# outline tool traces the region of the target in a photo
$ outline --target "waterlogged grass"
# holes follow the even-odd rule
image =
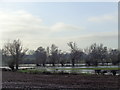
[[[56,69],[63,70],[120,70],[120,67],[116,68],[118,67],[113,67],[115,68],[58,68]]]
[[[46,70],[40,69],[24,69],[22,70],[18,70],[18,72],[27,73],[33,73],[34,74],[46,72]]]
[[[57,73],[61,73],[55,69],[53,69],[49,71],[46,69],[42,69],[38,68],[40,69],[28,69],[18,70],[18,72],[25,73],[38,74],[51,74],[54,73],[52,74]]]
[[[78,71],[81,70],[120,70],[120,68],[57,68],[53,67],[55,68],[42,68],[30,69],[18,70],[18,72],[26,73],[37,74],[78,74]],[[85,75],[88,74],[88,75],[91,73],[84,73]],[[49,70],[48,71],[48,69],[49,69]],[[68,71],[67,72],[67,70],[68,70]]]

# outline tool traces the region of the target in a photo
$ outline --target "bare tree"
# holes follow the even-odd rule
[[[105,61],[106,63],[108,53],[107,48],[108,47],[104,47],[103,44],[97,44],[96,43],[92,44],[89,48],[88,47],[85,51],[87,55],[86,62],[88,65],[92,64],[97,66],[100,61],[104,66]]]
[[[36,60],[37,67],[39,64],[43,64],[41,65],[45,66],[47,57],[47,54],[44,48],[43,47],[39,47],[35,52]]]
[[[75,65],[75,61],[79,59],[80,59],[80,58],[83,53],[82,51],[78,49],[76,43],[72,42],[69,42],[68,45],[71,49],[71,55],[70,53],[71,57],[71,60],[73,68]]]
[[[58,60],[59,58],[59,54],[58,47],[56,45],[52,44],[51,47],[49,59],[50,63],[52,63],[53,66],[55,66],[55,64]]]
[[[61,65],[63,67],[67,60],[67,53],[63,52],[60,50],[59,51],[59,59],[58,57],[59,62]]]
[[[119,60],[120,56],[120,51],[116,49],[111,49],[109,55],[109,57],[113,65],[116,65],[120,63],[120,58]]]
[[[101,44],[97,46],[97,52],[99,57],[97,57],[101,60],[100,61],[102,64],[103,65],[106,63],[108,54],[108,51],[106,46],[103,46],[103,44]]]
[[[5,55],[11,57],[11,59],[9,63],[8,63],[10,68],[13,69],[14,69],[14,65],[16,65],[16,70],[18,70],[19,62],[23,57],[27,51],[29,49],[24,49],[22,45],[20,40],[18,39],[19,40],[15,40],[12,42],[5,43],[4,48],[3,46],[3,50],[5,54]]]

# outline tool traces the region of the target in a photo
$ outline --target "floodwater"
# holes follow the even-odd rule
[[[22,69],[29,68],[27,69],[31,68],[35,68],[41,70],[45,70],[53,72],[56,71],[61,71],[71,73],[75,73],[73,72],[78,73],[87,73],[94,74],[95,73],[94,70],[86,69],[88,70],[84,69],[80,70],[82,69],[78,70],[80,69],[75,69],[77,68],[118,68],[118,66],[109,65],[105,66],[85,66],[85,64],[77,64],[76,67],[72,67],[70,66],[71,64],[64,66],[66,67],[61,67],[60,64],[57,64],[56,67],[52,67],[52,65],[50,64],[46,64],[46,67],[40,67],[42,66],[36,67],[36,65],[34,64],[21,64],[20,66],[19,64],[19,69]],[[6,66],[1,66],[3,67],[0,67],[1,68],[10,68]]]

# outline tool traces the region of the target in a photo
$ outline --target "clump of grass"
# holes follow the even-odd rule
[[[47,69],[25,69],[23,70],[18,70],[18,72],[23,73],[38,74],[52,74],[52,72],[50,71],[45,70]]]
[[[18,70],[18,72],[25,73],[29,72],[28,71],[27,69],[23,70]]]
[[[80,75],[87,75],[85,76],[90,75],[94,75],[90,73],[80,73]]]
[[[53,74],[49,71],[44,71],[41,73],[46,74]]]
[[[38,70],[37,70],[29,70],[29,73],[32,74],[38,74],[42,72]]]
[[[35,74],[42,73],[43,71],[43,70],[31,69],[26,69],[22,70],[18,70],[18,72],[24,73],[28,73]]]
[[[71,73],[69,73],[64,71],[59,71],[58,74],[61,75],[66,75],[67,73],[67,75]]]

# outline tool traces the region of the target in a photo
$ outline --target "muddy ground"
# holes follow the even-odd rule
[[[48,89],[53,90],[120,90],[120,84],[119,82],[120,78],[119,76],[115,76],[109,75],[110,76],[104,75],[73,75],[51,75],[35,74],[29,74],[17,72],[5,71],[3,71],[2,76],[3,74],[2,79],[3,79],[2,82],[3,90],[50,90]]]

